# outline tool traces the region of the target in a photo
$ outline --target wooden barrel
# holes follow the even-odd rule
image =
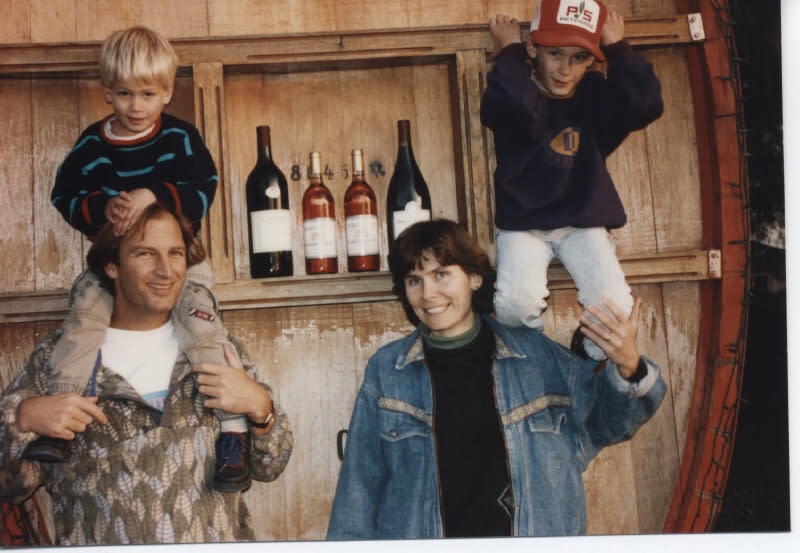
[[[485,21],[497,11],[530,20],[533,2],[408,1],[404,2],[242,1],[234,12],[221,0],[208,0],[204,11],[188,0],[146,4],[129,0],[95,11],[93,1],[60,2],[58,18],[41,11],[41,2],[16,2],[0,26],[0,116],[8,131],[0,135],[4,215],[0,220],[3,263],[0,269],[0,385],[5,386],[22,367],[36,343],[65,317],[69,284],[82,269],[87,243],[63,221],[48,200],[55,170],[85,126],[109,113],[95,71],[99,42],[112,30],[137,23],[155,27],[173,40],[182,63],[170,112],[197,124],[220,170],[219,189],[203,231],[227,328],[245,342],[292,420],[297,445],[285,474],[271,484],[256,483],[246,495],[259,540],[307,540],[324,538],[339,467],[335,436],[346,426],[367,359],[381,345],[410,331],[386,274],[386,225],[381,214],[383,272],[304,276],[300,199],[307,182],[304,169],[309,151],[321,151],[327,182],[336,199],[340,272],[345,268],[343,205],[351,148],[363,148],[368,181],[383,204],[397,149],[395,121],[409,118],[416,158],[431,189],[434,216],[460,220],[494,257],[493,189],[494,143],[477,116],[493,46]],[[608,1],[626,16],[626,36],[653,65],[663,87],[665,116],[631,137],[607,161],[629,215],[628,225],[612,233],[628,279],[643,302],[638,346],[661,365],[669,391],[657,414],[631,441],[603,450],[586,471],[589,534],[704,532],[712,529],[724,490],[734,435],[745,342],[744,295],[748,284],[746,178],[740,132],[739,86],[724,2],[705,0]],[[250,280],[243,182],[256,160],[255,125],[271,125],[274,158],[290,179],[295,277]],[[573,284],[561,266],[550,267],[551,291],[544,332],[567,344],[581,311]]]

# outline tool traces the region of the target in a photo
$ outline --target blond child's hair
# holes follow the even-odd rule
[[[114,32],[105,40],[101,48],[99,68],[101,81],[104,86],[111,87],[117,81],[142,81],[148,83],[158,82],[168,89],[173,88],[177,67],[177,56],[171,44],[159,33],[142,26],[136,26],[128,29]]]

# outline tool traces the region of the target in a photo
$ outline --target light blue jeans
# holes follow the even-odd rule
[[[578,290],[578,302],[585,307],[591,304],[601,306],[602,297],[609,299],[627,314],[632,310],[633,299],[607,229],[600,227],[583,228],[565,227],[546,231],[540,230],[514,231],[498,229],[497,238],[497,279],[494,300],[497,319],[505,325],[515,327],[526,326],[540,330],[544,324],[540,316],[547,305],[546,299],[549,295],[547,284],[547,268],[554,257],[561,261],[571,276]],[[585,338],[583,347],[592,359],[602,359],[607,356],[596,344]]]

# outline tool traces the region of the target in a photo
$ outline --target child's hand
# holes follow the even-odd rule
[[[128,203],[129,199],[126,192],[122,192],[120,195],[113,197],[107,202],[104,213],[107,220],[116,226],[124,217],[128,210]]]
[[[127,209],[118,223],[115,223],[115,234],[121,236],[125,234],[136,221],[146,207],[156,202],[156,197],[149,189],[143,188],[139,188],[128,192],[121,192],[119,196],[125,195]]]
[[[510,44],[521,42],[521,32],[518,20],[507,15],[502,14],[498,14],[490,18],[489,23],[490,32],[494,40],[494,47],[492,53],[493,56],[498,54],[504,48]]]
[[[616,43],[624,38],[624,17],[618,12],[609,10],[607,17],[601,32],[600,42],[602,46],[607,46]]]

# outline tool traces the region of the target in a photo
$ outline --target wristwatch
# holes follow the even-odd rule
[[[273,421],[275,417],[274,410],[271,410],[265,418],[262,423],[256,423],[251,420],[249,421],[251,426],[255,427],[253,428],[263,429],[269,426]]]

